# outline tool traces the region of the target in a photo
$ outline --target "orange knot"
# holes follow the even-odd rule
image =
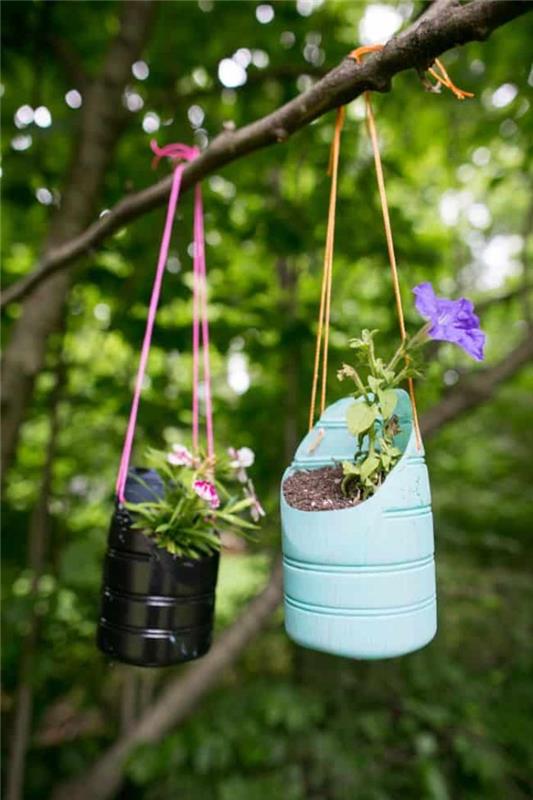
[[[440,76],[433,67],[429,67],[428,71],[437,81],[441,85],[449,89],[459,100],[463,100],[468,97],[474,97],[473,93],[460,89],[454,84],[441,61],[439,59],[435,59],[434,65],[440,70],[441,74]]]
[[[434,64],[428,68],[429,74],[436,80],[438,85],[449,89],[459,100],[463,100],[475,96],[470,92],[461,89],[454,84],[444,66],[439,59],[435,59]],[[365,55],[383,50],[384,45],[380,44],[373,44],[359,47],[350,52],[348,57],[355,59],[359,65]]]

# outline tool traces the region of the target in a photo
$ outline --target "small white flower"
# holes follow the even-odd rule
[[[255,454],[249,447],[243,447],[238,450],[234,448],[229,448],[228,453],[231,459],[230,466],[237,471],[237,478],[241,483],[245,483],[247,479],[246,470],[248,467],[252,466],[255,460]]]
[[[258,523],[262,517],[266,516],[266,513],[259,500],[256,494],[254,485],[252,481],[248,479],[247,485],[244,489],[244,494],[251,500],[250,511],[253,522]]]
[[[255,497],[250,508],[251,517],[254,522],[259,522],[262,517],[266,516],[266,513],[262,506],[257,497]]]
[[[184,445],[176,444],[172,446],[172,452],[167,454],[167,459],[170,464],[176,466],[194,467],[197,460]]]

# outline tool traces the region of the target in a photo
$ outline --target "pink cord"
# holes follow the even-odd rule
[[[208,456],[213,456],[214,451],[207,309],[207,293],[202,196],[200,183],[195,186],[194,219],[193,322],[193,447],[197,451],[199,434],[199,412],[198,393],[199,373],[200,319],[201,325],[205,390],[207,450]],[[184,164],[178,164],[174,172],[164,228],[159,254],[137,374],[129,419],[116,484],[117,497],[122,504],[125,500],[124,493],[133,443],[140,399],[165,267],[167,262],[173,224],[179,197]],[[156,157],[154,161],[156,165],[161,157],[167,157],[190,161],[199,155],[199,148],[178,144],[173,144],[160,148],[154,140],[150,144]]]
[[[194,217],[195,237],[195,263],[197,278],[197,287],[199,314],[196,314],[194,322],[198,325],[198,316],[201,320],[205,395],[206,418],[207,453],[209,457],[214,457],[214,442],[212,416],[211,383],[210,372],[208,319],[207,314],[207,285],[205,251],[204,220],[201,187],[197,183],[196,192]],[[196,438],[198,438],[198,399],[196,390],[196,408],[193,404],[193,422],[195,426]],[[196,347],[196,358],[198,361],[198,351]]]

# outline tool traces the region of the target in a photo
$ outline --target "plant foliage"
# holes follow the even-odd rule
[[[194,456],[179,445],[180,452],[187,452],[186,463],[171,463],[174,454],[152,449],[147,450],[146,462],[163,478],[164,494],[152,500],[138,503],[126,503],[126,507],[134,517],[133,527],[144,532],[160,546],[174,555],[186,558],[193,558],[219,551],[221,546],[220,534],[226,531],[248,536],[259,527],[242,516],[243,511],[251,511],[254,517],[258,520],[260,506],[252,482],[245,473],[243,482],[238,479],[238,472],[228,458],[209,459],[204,456]]]

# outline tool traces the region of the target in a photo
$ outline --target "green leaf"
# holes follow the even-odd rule
[[[237,514],[242,511],[250,507],[252,503],[252,499],[249,497],[245,498],[233,503],[229,503],[224,509],[225,514]]]
[[[365,459],[360,466],[360,472],[362,480],[365,481],[376,471],[380,464],[380,459],[378,455],[372,454]]]
[[[360,465],[352,462],[343,461],[342,464],[343,473],[345,477],[352,476],[360,476]]]
[[[372,392],[377,393],[380,388],[381,384],[383,383],[383,379],[381,378],[377,378],[369,374],[368,379],[368,383]]]
[[[230,513],[220,512],[216,512],[216,518],[221,519],[237,527],[245,529],[256,530],[258,529],[258,526],[243,519]]]
[[[367,431],[373,424],[377,415],[375,407],[366,405],[368,404],[362,402],[358,403],[353,403],[347,410],[346,415],[346,419],[349,431],[354,435],[358,435]]]
[[[396,407],[397,401],[397,396],[394,390],[390,389],[385,391],[379,392],[379,397],[381,409],[382,414],[385,421],[389,419],[392,415]]]

